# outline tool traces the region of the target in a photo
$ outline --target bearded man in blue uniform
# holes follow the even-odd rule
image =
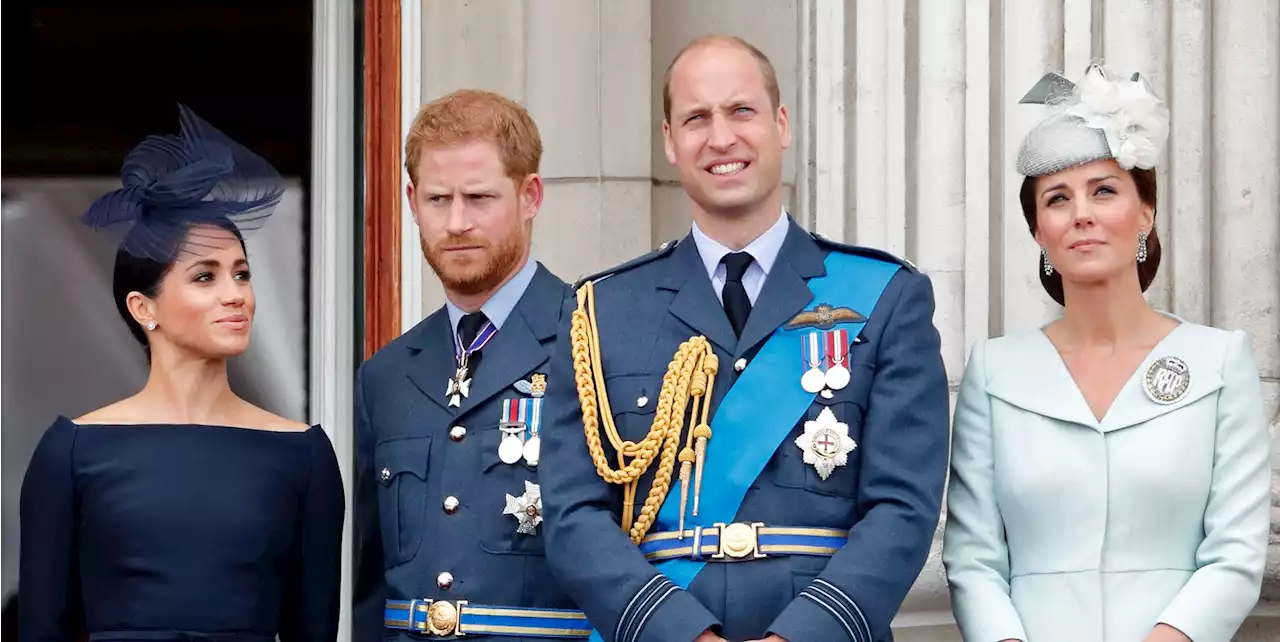
[[[555,581],[545,560],[538,474],[543,394],[549,384],[546,371],[569,286],[531,257],[531,232],[543,200],[543,182],[538,174],[543,144],[535,122],[520,104],[492,92],[464,88],[421,107],[405,143],[408,196],[428,263],[441,281],[446,300],[442,307],[372,356],[359,370],[356,385],[353,638],[356,642],[465,638],[469,640],[577,640],[590,634],[586,619]]]

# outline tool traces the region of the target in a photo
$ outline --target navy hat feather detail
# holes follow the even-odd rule
[[[121,248],[134,256],[167,263],[182,254],[189,255],[210,251],[225,244],[225,234],[203,233],[200,226],[234,227],[242,238],[261,227],[279,203],[284,193],[284,182],[277,171],[263,158],[245,148],[180,104],[179,109],[179,135],[150,135],[127,154],[121,172],[122,187],[97,199],[82,216],[82,223],[99,230],[124,230]]]

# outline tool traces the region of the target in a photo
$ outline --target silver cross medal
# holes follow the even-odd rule
[[[537,526],[542,522],[542,504],[539,485],[526,480],[524,493],[518,497],[506,494],[506,504],[503,514],[514,516],[518,522],[517,532],[526,535],[535,535]]]
[[[448,380],[446,395],[449,399],[448,405],[451,407],[460,407],[461,399],[469,395],[470,380],[465,356],[464,356],[453,377]]]

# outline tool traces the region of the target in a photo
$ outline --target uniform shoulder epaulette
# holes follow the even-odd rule
[[[913,271],[918,271],[915,265],[907,259],[895,255],[886,251],[870,247],[846,244],[834,241],[818,233],[811,233],[812,237],[822,246],[835,250],[897,264],[905,267]]]
[[[676,240],[662,243],[656,250],[632,259],[618,265],[596,273],[581,277],[572,285],[575,291],[588,281],[598,281],[648,263],[664,256],[673,251],[680,241]]]

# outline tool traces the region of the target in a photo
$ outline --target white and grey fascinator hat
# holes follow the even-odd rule
[[[1137,72],[1127,78],[1112,75],[1102,66],[1095,64],[1089,67],[1081,81],[1076,85],[1058,73],[1048,73],[1020,100],[1021,104],[1039,104],[1055,107],[1055,113],[1032,129],[1024,139],[1017,157],[1017,171],[1027,177],[1040,177],[1099,160],[1114,159],[1124,170],[1153,168],[1161,158],[1169,131],[1169,111]]]

